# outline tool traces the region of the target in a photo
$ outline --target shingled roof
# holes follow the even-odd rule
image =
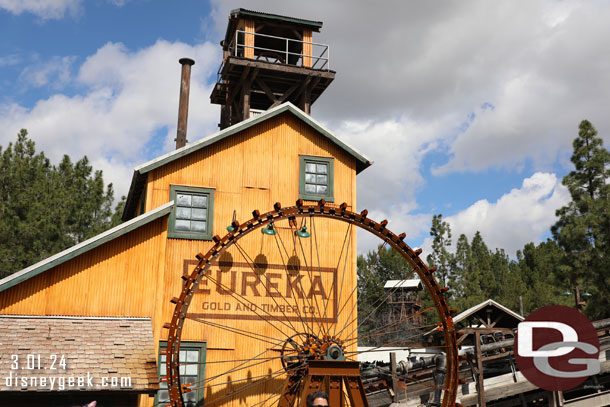
[[[91,391],[95,392],[116,391],[139,393],[154,393],[159,387],[151,320],[147,318],[66,317],[25,316],[1,315],[0,320],[0,378],[0,392],[11,391],[27,392],[38,391]],[[8,386],[6,378],[17,376],[21,379],[16,384],[12,382],[13,386]],[[65,368],[61,366],[62,357],[65,357]],[[73,386],[69,387],[70,377],[73,377]],[[78,377],[84,377],[83,381],[79,384]],[[114,382],[112,378],[116,378],[117,386],[113,386]],[[105,379],[108,387],[102,386]],[[26,378],[25,386],[21,378]],[[63,381],[63,390],[59,385]]]

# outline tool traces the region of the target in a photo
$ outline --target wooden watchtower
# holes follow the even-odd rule
[[[313,32],[319,32],[322,26],[322,22],[301,19],[247,10],[241,8],[231,11],[225,37],[221,44],[223,48],[223,61],[217,73],[217,82],[211,94],[211,102],[222,106],[219,127],[223,129],[264,111],[289,101],[309,115],[311,106],[334,79],[336,73],[330,70],[329,46],[313,42]]]
[[[410,319],[411,324],[420,324],[420,317],[414,316],[421,308],[421,300],[422,282],[418,279],[408,279],[406,280],[388,280],[384,286],[384,290],[388,299],[388,305],[387,324],[393,324],[400,320]]]

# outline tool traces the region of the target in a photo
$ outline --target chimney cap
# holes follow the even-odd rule
[[[193,59],[186,57],[179,59],[179,63],[182,65],[188,64],[189,65],[194,65],[195,63],[195,61]]]

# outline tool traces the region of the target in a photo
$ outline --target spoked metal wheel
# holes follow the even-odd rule
[[[356,229],[360,228],[380,238],[379,248],[394,250],[408,262],[410,269],[401,279],[412,278],[417,275],[433,304],[365,335],[385,339],[384,346],[437,349],[435,360],[445,373],[439,381],[430,365],[414,363],[398,372],[405,391],[438,392],[441,406],[454,406],[458,382],[458,356],[453,322],[441,288],[430,270],[419,257],[420,251],[414,251],[403,241],[405,234],[397,235],[387,229],[387,221],[378,223],[368,218],[366,210],[360,213],[349,212],[347,204],[331,205],[322,200],[316,205],[304,205],[301,199],[295,205],[284,209],[276,202],[273,211],[264,214],[254,211],[252,219],[241,224],[234,220],[225,237],[214,236],[214,245],[207,253],[197,255],[197,264],[189,275],[183,277],[183,288],[179,297],[172,299],[175,308],[171,322],[165,325],[168,330],[166,380],[172,407],[184,407],[183,394],[203,388],[205,407],[230,406],[303,406],[307,395],[316,388],[330,392],[332,406],[369,406],[358,368],[358,342],[366,339],[358,336],[358,326],[376,315],[357,315],[357,285],[355,249]],[[185,339],[196,337],[208,343],[204,380],[181,384],[180,371],[188,367],[188,362],[180,361],[180,349]],[[433,343],[427,339],[435,335]]]

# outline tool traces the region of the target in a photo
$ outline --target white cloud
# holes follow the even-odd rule
[[[77,57],[70,56],[60,57],[56,56],[42,63],[38,63],[25,67],[20,74],[19,79],[27,87],[40,87],[49,85],[54,89],[59,90],[69,83],[71,79],[71,68]]]
[[[151,46],[137,51],[129,50],[120,44],[108,43],[87,59],[80,68],[74,82],[84,90],[73,97],[58,93],[37,102],[31,109],[16,104],[0,105],[0,127],[4,129],[0,143],[5,146],[12,141],[20,128],[27,128],[39,151],[43,151],[56,163],[64,153],[76,160],[86,154],[97,168],[104,170],[106,182],[114,182],[118,196],[127,192],[133,167],[149,158],[151,147],[155,156],[170,150],[175,135],[180,78],[179,58],[185,56],[195,58],[196,64],[192,69],[188,139],[194,141],[213,132],[218,119],[217,108],[209,104],[210,86],[206,85],[208,75],[218,59],[216,47],[208,43],[192,46],[181,43],[158,42]],[[163,140],[152,140],[160,131]]]
[[[357,205],[359,211],[367,207],[371,218],[380,221],[386,218],[390,223],[389,228],[396,233],[408,232],[410,239],[419,236],[428,228],[430,218],[426,215],[417,215],[413,213],[417,209],[416,194],[425,181],[420,172],[421,162],[427,152],[437,147],[437,142],[441,137],[445,122],[451,118],[419,123],[404,117],[381,122],[363,121],[345,121],[333,132],[339,137],[354,146],[358,147],[374,164],[357,176],[357,188],[358,192]],[[359,233],[359,253],[374,250],[380,241],[367,233]]]
[[[538,172],[523,180],[521,188],[512,190],[494,202],[479,200],[466,209],[444,219],[450,224],[455,245],[458,235],[463,233],[471,240],[476,231],[480,231],[484,240],[490,249],[501,248],[505,249],[506,253],[512,256],[528,242],[540,242],[543,236],[556,221],[555,211],[570,201],[570,194],[557,178],[555,174]],[[431,239],[427,237],[423,246],[426,252],[430,253]]]
[[[20,61],[21,59],[15,54],[10,54],[12,55],[0,56],[0,67],[17,65]]]
[[[388,229],[397,234],[404,233],[408,234],[404,241],[412,242],[414,238],[420,241],[420,237],[428,231],[430,227],[430,215],[426,214],[412,214],[411,212],[417,208],[408,204],[402,204],[387,208],[387,210],[381,209],[374,209],[369,211],[368,217],[380,223],[384,219],[388,220]],[[382,240],[368,232],[359,229],[357,232],[358,236],[358,253],[364,254],[372,251],[376,251],[378,246],[384,242]]]
[[[80,15],[83,10],[83,0],[0,0],[0,8],[17,15],[24,13],[30,13],[38,17],[43,20],[55,20],[64,18],[66,14],[74,17]],[[117,7],[122,7],[130,0],[107,0],[107,2]]]
[[[4,9],[14,14],[19,15],[25,12],[33,14],[44,20],[53,19],[62,19],[66,14],[77,15],[81,10],[81,6],[82,0],[0,0],[0,8]]]

